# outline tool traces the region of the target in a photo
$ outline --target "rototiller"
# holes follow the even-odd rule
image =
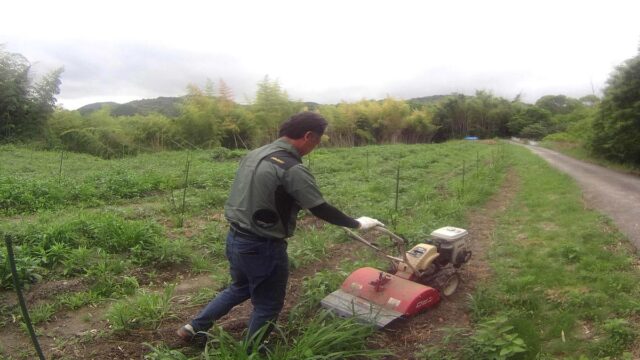
[[[410,251],[405,251],[406,240],[383,227],[375,227],[376,235],[389,235],[402,255],[402,258],[388,255],[378,246],[346,228],[347,233],[353,238],[376,250],[392,262],[392,269],[387,272],[369,267],[358,268],[348,276],[340,288],[327,296],[321,302],[322,306],[343,317],[355,316],[380,328],[399,318],[407,318],[439,303],[442,296],[450,296],[455,292],[460,281],[459,268],[470,260],[471,252],[466,230],[454,227],[444,227],[432,232],[430,239],[415,246]]]

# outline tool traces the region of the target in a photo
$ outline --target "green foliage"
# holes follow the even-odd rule
[[[145,345],[149,347],[152,352],[145,354],[144,359],[147,360],[188,360],[188,357],[178,350],[172,349],[162,346],[155,347],[149,344],[145,343]]]
[[[483,138],[516,134],[512,129],[507,130],[506,123],[512,119],[512,114],[517,111],[517,104],[513,104],[504,99],[495,97],[491,93],[483,91],[477,91],[474,97],[458,94],[453,94],[444,99],[438,106],[433,121],[434,125],[440,128],[435,135],[435,140],[441,141],[454,138],[461,138],[471,135],[478,136]]]
[[[470,358],[494,359],[499,360],[512,358],[516,355],[526,351],[526,345],[522,338],[514,331],[514,327],[508,324],[508,319],[505,317],[500,317],[479,324],[471,338],[470,350],[471,354]]]
[[[218,147],[210,150],[212,160],[222,162],[222,161],[237,160],[241,158],[246,155],[247,151],[239,150],[233,150],[226,148],[222,147]]]
[[[564,95],[547,95],[540,98],[536,101],[535,106],[544,109],[548,111],[553,115],[562,114],[568,114],[574,111],[583,105],[579,100],[568,97]]]
[[[84,116],[77,111],[56,110],[47,123],[46,131],[48,135],[48,142],[50,147],[60,147],[70,151],[82,152],[108,159],[134,155],[141,151],[155,151],[174,148],[180,139],[180,135],[176,124],[167,117],[157,114],[140,115],[129,117],[116,117],[111,115],[111,110],[108,106]]]
[[[272,352],[269,357],[275,359],[291,360],[296,359],[348,359],[353,358],[358,359],[363,358],[372,359],[381,358],[389,354],[387,350],[370,349],[366,341],[375,331],[374,326],[359,324],[355,318],[346,319],[338,318],[326,310],[322,310],[314,315],[292,342],[288,343],[279,342]]]
[[[21,246],[14,246],[14,251],[16,267],[19,282],[23,284],[28,283],[33,283],[39,281],[42,277],[44,270],[40,265],[40,259],[27,255]],[[6,248],[4,245],[0,251],[0,288],[13,288],[13,278]]]
[[[124,269],[132,264],[143,265],[153,264],[158,267],[185,262],[191,255],[188,245],[181,240],[169,240],[163,236],[163,231],[156,223],[148,220],[128,220],[112,213],[99,213],[95,214],[80,214],[59,218],[41,219],[39,223],[26,224],[14,233],[16,261],[21,282],[34,282],[46,275],[57,273],[64,276],[85,275],[91,279],[91,286],[94,291],[106,296],[116,292],[127,292],[127,279],[114,276],[122,273]],[[5,252],[0,252],[1,287],[12,287],[11,275]],[[128,255],[127,261],[118,258],[122,255]]]
[[[171,309],[171,302],[175,288],[175,284],[166,286],[162,293],[147,292],[142,291],[132,299],[125,299],[112,304],[105,316],[114,331],[128,331],[139,328],[152,329],[157,329],[165,318],[172,316]]]
[[[552,121],[551,113],[547,110],[534,106],[530,106],[524,108],[516,113],[507,125],[511,133],[515,135],[535,139],[541,139],[548,134],[555,131]]]
[[[69,293],[63,294],[58,297],[58,301],[60,305],[70,310],[74,310],[86,305],[91,304],[97,304],[100,300],[100,296],[96,292],[90,291],[86,291],[74,293]]]
[[[608,86],[604,91],[604,98],[600,106],[599,114],[593,119],[593,135],[590,141],[590,147],[596,154],[613,161],[640,165],[640,54],[617,67],[607,82]]]
[[[42,77],[34,83],[31,65],[25,57],[19,54],[6,51],[3,45],[0,45],[0,140],[34,137],[42,134],[42,128],[47,118],[53,111],[55,103],[55,95],[59,93],[60,79],[63,68],[54,70]]]
[[[633,267],[634,255],[618,244],[626,241],[606,219],[594,212],[584,210],[579,190],[567,177],[554,171],[542,160],[532,156],[526,149],[511,149],[519,176],[520,190],[509,209],[501,216],[488,256],[494,275],[492,280],[476,290],[469,304],[474,320],[482,323],[506,317],[510,320],[505,325],[514,326],[507,334],[516,335],[528,345],[521,358],[532,359],[539,354],[546,354],[553,358],[562,357],[564,353],[591,358],[601,358],[605,356],[618,356],[629,349],[636,333],[632,326],[627,326],[640,310],[637,299],[640,294],[640,286],[636,280],[639,272]],[[498,339],[503,338],[493,334],[476,340]],[[483,352],[477,345],[470,347],[475,352]],[[591,328],[586,339],[585,330],[588,324]],[[623,320],[619,322],[609,322],[613,318]],[[503,328],[494,327],[495,332]]]
[[[301,298],[296,305],[291,311],[289,318],[290,323],[294,323],[305,320],[309,315],[317,309],[321,301],[324,297],[338,288],[344,279],[348,276],[348,272],[331,270],[332,271],[325,270],[317,273],[312,277],[303,279],[302,294]]]
[[[32,324],[36,325],[41,323],[46,322],[52,317],[56,310],[55,305],[48,303],[43,303],[32,307],[29,311],[29,317],[32,322]]]
[[[631,325],[628,320],[616,318],[606,320],[603,325],[603,329],[606,335],[606,338],[597,343],[595,346],[594,352],[600,357],[619,356],[633,344],[637,336],[637,333]]]
[[[275,140],[278,136],[279,125],[290,116],[300,111],[302,107],[297,107],[289,101],[289,96],[281,87],[277,80],[271,81],[267,75],[265,78],[257,84],[258,88],[256,92],[256,97],[251,109],[256,126],[261,130],[254,142],[255,145],[262,144]]]

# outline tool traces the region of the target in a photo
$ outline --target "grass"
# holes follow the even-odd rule
[[[494,273],[491,281],[481,285],[468,301],[474,329],[452,330],[442,342],[421,351],[419,358],[518,358],[522,359],[626,357],[636,340],[640,293],[634,255],[623,236],[604,217],[583,208],[579,191],[574,183],[525,150],[507,145],[490,145],[477,142],[454,142],[434,145],[393,145],[338,149],[319,149],[313,153],[312,170],[327,201],[350,215],[375,217],[414,242],[423,241],[433,229],[446,225],[467,226],[466,215],[498,191],[508,165],[517,172],[521,189],[508,210],[501,216],[488,257]],[[17,236],[16,254],[24,283],[85,276],[90,286],[75,293],[62,294],[37,310],[45,320],[61,309],[72,309],[102,301],[112,301],[107,317],[115,330],[132,331],[143,328],[157,328],[175,309],[171,294],[149,292],[135,275],[179,264],[195,271],[210,271],[219,286],[228,280],[224,248],[226,225],[220,214],[237,166],[237,159],[216,158],[214,162],[210,151],[192,151],[187,187],[185,183],[186,152],[167,152],[107,161],[80,154],[64,153],[62,177],[59,173],[60,154],[0,145],[0,231]],[[371,330],[317,312],[319,299],[334,289],[353,268],[366,265],[384,267],[385,263],[363,249],[362,260],[341,263],[338,272],[321,272],[305,280],[299,305],[292,311],[290,320],[278,330],[270,355],[272,359],[374,357],[381,354],[361,352]],[[301,225],[289,247],[292,269],[326,258],[330,245],[348,240],[340,229],[330,226],[314,227],[302,213]],[[246,345],[218,329],[205,352],[195,357],[201,359],[246,354]],[[154,347],[148,358],[190,358],[179,351],[159,347]],[[208,301],[216,291],[205,289],[191,299],[189,306]],[[400,168],[400,179],[396,211],[396,175]],[[7,269],[5,257],[0,253],[0,269]],[[6,287],[10,281],[5,271],[2,278]],[[183,227],[175,227],[184,214]]]
[[[127,298],[113,303],[107,311],[105,317],[109,323],[113,331],[127,332],[137,328],[150,329],[157,329],[163,321],[172,316],[172,300],[175,287],[175,283],[164,287],[163,292],[151,292],[142,290],[136,295],[131,298]]]
[[[115,329],[126,331],[157,326],[158,322],[140,323],[140,309],[148,309],[147,316],[158,319],[151,310],[159,306],[157,294],[138,289],[140,281],[129,273],[140,267],[153,269],[163,265],[185,264],[197,271],[211,271],[216,283],[221,285],[228,281],[223,247],[226,225],[219,217],[237,166],[237,158],[213,157],[209,151],[167,152],[113,160],[106,160],[65,152],[60,172],[60,153],[33,151],[26,148],[7,145],[0,147],[0,212],[6,220],[0,226],[0,232],[11,233],[18,239],[16,249],[24,283],[72,277],[87,277],[89,288],[52,299],[53,310],[70,309],[115,298],[108,317]],[[313,155],[313,172],[327,200],[353,216],[365,215],[379,218],[397,231],[419,241],[437,227],[449,224],[464,226],[464,213],[471,207],[481,204],[497,187],[504,172],[504,162],[499,162],[502,147],[466,142],[454,142],[441,145],[403,145],[375,146],[350,149],[318,149]],[[292,268],[322,260],[332,243],[346,241],[345,233],[334,227],[301,226],[290,246]],[[309,280],[322,291],[309,287],[298,313],[313,316],[316,299],[339,280],[326,278]],[[396,211],[396,175],[400,167],[398,206]],[[208,291],[191,302],[207,301],[212,294]],[[286,333],[298,337],[297,328],[289,328]],[[291,321],[303,327],[307,320],[301,314],[302,321]],[[465,184],[461,183],[463,162],[465,162]],[[0,258],[0,268],[6,268],[4,258]],[[306,215],[302,213],[299,221],[304,224]],[[188,178],[185,171],[189,155]],[[136,292],[133,297],[116,300]],[[11,279],[4,276],[6,287]]]

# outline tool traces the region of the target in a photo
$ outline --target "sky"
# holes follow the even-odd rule
[[[185,95],[189,84],[204,87],[208,79],[218,84],[221,78],[232,90],[236,101],[243,104],[253,101],[258,83],[267,76],[281,85],[291,99],[328,104],[391,97],[401,99],[455,93],[473,95],[477,89],[510,99],[520,95],[524,101],[532,103],[542,96],[560,94],[575,97],[601,93],[611,72],[624,61],[637,55],[640,44],[640,0],[569,0],[455,1],[361,0],[285,1],[273,0],[179,1],[115,0],[53,1],[9,0],[3,3],[0,19],[0,42],[8,52],[23,54],[32,64],[36,75],[64,66],[58,104],[70,110],[98,101],[126,102],[138,99]]]

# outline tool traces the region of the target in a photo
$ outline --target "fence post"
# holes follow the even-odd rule
[[[185,180],[182,199],[182,203],[179,223],[179,227],[182,227],[184,223],[184,215],[186,208],[186,194],[188,186],[188,182],[189,174],[191,159],[191,155],[190,150],[187,155],[186,165],[185,172]]]
[[[462,199],[464,197],[465,179],[466,166],[465,165],[465,160],[463,160],[462,175],[462,190],[461,195]]]
[[[369,153],[367,148],[366,153],[366,177],[368,181],[369,175]]]
[[[60,183],[62,175],[62,170],[63,160],[64,150],[61,150],[60,160],[59,169],[59,183]]]
[[[399,191],[399,183],[400,177],[399,179],[400,171],[400,167],[399,165],[397,169],[396,182],[396,187],[395,206],[395,210],[397,213],[398,209],[398,205]]]
[[[15,258],[12,245],[12,236],[8,234],[4,235],[8,258],[10,264],[13,282],[24,320],[28,331],[39,359],[44,360],[45,358],[40,346],[35,332],[32,325],[26,305],[21,289],[15,262]]]

